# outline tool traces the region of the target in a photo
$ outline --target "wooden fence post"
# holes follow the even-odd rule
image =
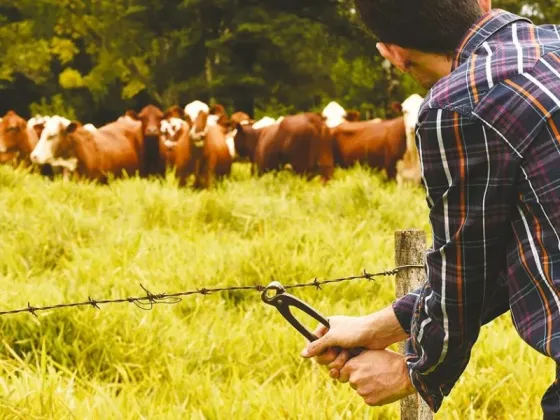
[[[422,230],[413,229],[409,230],[397,230],[395,233],[395,260],[396,266],[413,265],[424,264],[426,247],[426,233]],[[416,394],[401,400],[401,420],[433,420],[433,414],[429,407],[418,394]],[[420,268],[407,268],[400,271],[396,276],[396,296],[398,298],[418,288],[424,283],[426,278],[424,269]],[[399,344],[399,351],[404,355],[404,342]]]

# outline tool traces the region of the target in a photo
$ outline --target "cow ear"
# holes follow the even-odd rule
[[[80,125],[80,123],[76,121],[72,121],[67,127],[66,129],[66,133],[69,134],[74,133]]]
[[[140,119],[137,113],[133,110],[127,110],[125,114],[125,116],[127,116],[135,120],[140,120]]]
[[[394,112],[398,113],[402,113],[402,104],[399,102],[393,102],[391,107]]]

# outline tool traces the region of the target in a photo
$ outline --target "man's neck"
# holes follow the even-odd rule
[[[448,56],[439,54],[419,52],[415,51],[410,54],[408,62],[409,70],[418,81],[426,88],[430,88],[441,79],[447,76],[451,73],[452,63],[452,58]]]

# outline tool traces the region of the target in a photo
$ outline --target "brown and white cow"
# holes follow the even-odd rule
[[[32,128],[36,133],[37,135],[37,139],[39,139],[41,135],[46,123],[50,118],[50,116],[36,115],[34,117],[30,118],[27,122],[28,128]]]
[[[194,162],[192,158],[192,149],[190,139],[190,126],[183,118],[171,117],[162,121],[161,127],[160,155],[163,159],[166,167],[176,171],[176,176],[178,177],[180,186],[185,186],[189,175],[194,173]]]
[[[280,123],[265,127],[264,135],[260,135],[255,152],[255,162],[259,174],[283,168],[288,163],[296,174],[310,177],[319,173],[324,184],[330,179],[334,171],[333,149],[332,138],[326,125],[321,115],[313,113],[303,113],[301,114],[284,117]]]
[[[126,173],[130,175],[140,171],[142,162],[139,153],[139,149],[142,143],[142,133],[139,128],[125,122],[113,122],[94,131],[87,130],[78,122],[57,116],[49,119],[39,141],[31,154],[32,162],[40,165],[49,164],[55,167],[63,167],[78,177],[106,182],[110,175],[118,177]]]
[[[349,122],[343,123],[333,129],[335,161],[337,165],[346,168],[358,163],[366,164],[373,168],[386,171],[388,178],[395,179],[397,172],[397,163],[403,156],[406,150],[406,136],[404,118],[400,118],[378,122]]]
[[[17,164],[20,162],[29,162],[29,157],[38,141],[38,137],[36,132],[32,127],[28,127],[27,122],[13,111],[8,111],[6,115],[0,120],[0,163],[8,163]]]
[[[195,177],[195,188],[207,188],[212,186],[215,178],[230,175],[233,158],[226,141],[226,136],[221,126],[217,124],[208,123],[210,109],[207,104],[200,101],[195,101],[185,106],[186,119],[190,127],[189,134],[190,147]]]

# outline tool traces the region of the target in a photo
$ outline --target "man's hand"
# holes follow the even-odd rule
[[[326,355],[322,355],[328,348],[335,348],[337,356],[340,352],[340,348],[348,349],[361,348],[372,350],[384,349],[392,344],[405,340],[408,336],[401,327],[391,306],[368,316],[358,317],[335,316],[329,318],[330,330],[321,325],[314,333],[319,339],[311,343],[302,351],[301,356],[307,358],[321,355],[323,356],[336,354],[329,350]],[[325,359],[332,363],[331,356],[316,360],[321,364],[326,364]]]
[[[336,378],[343,383],[349,382],[350,386],[364,399],[365,403],[371,406],[379,406],[388,404],[401,399],[416,392],[410,380],[406,363],[405,356],[399,354],[389,350],[368,350],[351,359],[340,369],[330,369],[331,376]]]

